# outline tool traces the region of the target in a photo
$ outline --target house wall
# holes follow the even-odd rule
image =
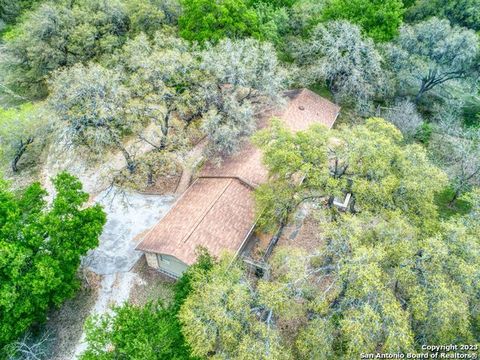
[[[145,255],[148,266],[149,266],[158,270],[159,266],[157,258],[157,254],[151,253],[146,252]]]
[[[157,254],[158,269],[168,275],[172,277],[177,278],[181,276],[187,269],[188,265],[184,263],[180,260],[173,256],[165,254]]]

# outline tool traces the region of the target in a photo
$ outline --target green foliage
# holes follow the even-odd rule
[[[30,9],[36,5],[41,1],[39,0],[0,0],[0,20],[2,20],[6,23],[14,23],[17,18],[25,11]]]
[[[202,68],[208,72],[219,90],[216,97],[211,103],[207,111],[202,115],[203,121],[202,127],[210,141],[209,152],[217,157],[233,154],[239,147],[242,141],[254,131],[256,126],[255,113],[264,105],[270,103],[276,103],[286,83],[286,78],[284,69],[277,59],[273,46],[268,43],[262,43],[253,39],[249,39],[233,41],[228,38],[219,42],[216,46],[208,47],[202,54]]]
[[[259,188],[257,192],[258,210],[265,209],[261,216],[261,224],[266,225],[285,221],[288,214],[304,201],[311,198],[328,197],[332,203],[334,196],[342,200],[347,193],[351,193],[354,200],[352,211],[379,211],[379,209],[401,209],[413,222],[429,224],[427,220],[436,216],[436,208],[433,202],[434,195],[441,190],[440,184],[446,185],[446,176],[428,161],[425,150],[420,145],[404,145],[401,133],[392,125],[381,119],[368,119],[366,124],[353,127],[345,127],[329,132],[325,127],[315,126],[306,131],[292,134],[277,124],[270,129],[261,131],[256,137],[256,142],[264,151],[264,161],[271,174],[273,181]]]
[[[420,0],[406,12],[406,19],[412,22],[426,19],[433,16],[448,19],[453,24],[472,29],[476,31],[480,30],[480,0]]]
[[[456,199],[452,204],[452,199],[455,198],[455,190],[450,186],[449,186],[436,196],[436,202],[439,209],[439,213],[442,218],[448,218],[457,215],[465,215],[469,213],[472,208],[472,204],[464,198]]]
[[[53,180],[56,194],[52,204],[48,208],[44,198],[46,193],[37,182],[19,193],[12,193],[3,181],[0,186],[0,345],[0,349],[17,338],[33,324],[44,321],[47,311],[52,307],[61,305],[63,301],[72,296],[79,285],[77,273],[81,257],[98,244],[98,239],[106,219],[103,210],[97,205],[90,207],[83,207],[89,196],[84,193],[80,182],[74,177],[66,173],[61,173]]]
[[[163,359],[182,360],[191,358],[182,336],[175,312],[161,304],[150,303],[142,307],[127,304],[113,309],[113,314],[108,314],[101,317],[90,318],[86,324],[86,339],[89,345],[81,359],[85,360],[129,358],[127,359],[150,360]]]
[[[289,21],[289,14],[286,8],[282,7],[278,8],[271,4],[270,3],[260,2],[254,8],[259,21],[259,28],[260,38],[271,42],[275,44],[282,45],[283,38],[287,33],[289,29],[288,23]]]
[[[193,289],[182,306],[180,316],[185,337],[195,355],[228,358],[232,352],[239,358],[279,358],[280,354],[272,355],[273,351],[281,351],[282,357],[287,359],[338,358],[353,359],[365,352],[408,352],[419,351],[421,345],[434,342],[460,344],[474,340],[478,327],[478,267],[480,260],[477,233],[480,227],[477,209],[479,196],[477,191],[470,194],[470,202],[477,204],[470,214],[438,223],[434,231],[427,235],[423,224],[414,225],[401,209],[392,211],[384,208],[373,211],[339,215],[333,220],[322,210],[317,211],[321,233],[317,249],[304,250],[299,248],[283,247],[277,248],[269,262],[269,277],[253,281],[229,256],[214,264],[211,271],[195,278]],[[246,343],[250,345],[250,355],[244,352]],[[269,351],[264,348],[267,335]]]
[[[418,345],[436,341],[458,343],[472,338],[471,319],[475,314],[472,305],[476,302],[475,285],[470,280],[479,274],[467,263],[471,261],[472,266],[480,260],[476,251],[478,244],[474,239],[473,233],[459,221],[444,224],[436,235],[426,238],[417,232],[400,213],[388,214],[368,216],[364,214],[344,216],[340,222],[332,223],[326,232],[329,242],[325,256],[327,263],[332,257],[339,267],[339,275],[346,289],[342,297],[336,299],[344,316],[340,326],[352,355],[356,355],[366,348],[375,349],[375,345],[379,340],[388,351],[408,351],[414,344],[414,335]],[[459,250],[462,245],[470,248],[463,253]],[[460,300],[457,296],[458,290],[464,294]],[[362,327],[371,331],[361,331]]]
[[[324,83],[334,95],[336,101],[346,104],[356,106],[359,111],[368,111],[372,101],[383,90],[385,75],[381,66],[381,57],[375,48],[372,40],[362,36],[359,27],[343,20],[319,24],[310,31],[308,38],[300,42],[293,54],[296,61],[300,68],[298,82],[306,84]]]
[[[241,268],[228,256],[221,259],[209,272],[196,274],[195,280],[192,284],[192,291],[183,304],[180,310],[179,317],[185,338],[192,350],[192,355],[204,358],[214,354],[221,359],[235,358],[244,359],[288,359],[288,354],[281,346],[278,332],[257,319],[255,313],[251,311],[255,304],[255,298]]]
[[[324,10],[323,15],[323,20],[333,20],[344,19],[360,26],[365,32],[365,33],[376,41],[387,41],[392,39],[398,34],[398,30],[402,22],[403,12],[403,4],[401,0],[330,0]]]
[[[128,104],[127,112],[131,118],[131,123],[153,124],[158,131],[157,139],[151,138],[147,140],[156,146],[157,150],[172,149],[181,149],[188,140],[181,130],[202,114],[209,107],[209,100],[214,97],[216,90],[215,84],[205,71],[201,69],[199,59],[194,54],[186,41],[175,36],[168,30],[157,32],[151,41],[143,33],[127,42],[122,50],[118,60],[118,65],[124,69],[123,84],[131,96],[131,100]]]
[[[453,204],[461,194],[470,191],[473,187],[480,186],[480,129],[470,128],[464,128],[456,124],[452,125],[441,124],[439,133],[434,134],[430,142],[430,151],[431,155],[444,169],[450,179],[450,186],[454,193],[451,199],[451,204]]]
[[[418,102],[426,92],[431,91],[456,80],[460,81],[471,77],[475,79],[477,59],[479,52],[478,37],[473,31],[455,26],[451,26],[448,20],[442,20],[434,18],[412,25],[403,25],[399,36],[393,43],[386,46],[386,59],[392,71],[396,75],[398,88],[405,93],[409,94],[413,92],[416,96],[415,101]]]
[[[431,124],[427,123],[424,122],[420,127],[416,134],[415,135],[415,139],[424,144],[428,144],[432,135],[433,129]]]
[[[88,348],[82,356],[82,360],[97,359],[118,359],[118,358],[143,360],[168,359],[176,360],[193,359],[183,337],[180,324],[177,317],[180,307],[191,292],[196,278],[207,274],[213,266],[215,260],[204,250],[200,250],[197,260],[182,276],[174,286],[174,300],[169,306],[161,303],[149,303],[143,306],[136,306],[128,304],[113,309],[113,314],[107,314],[100,317],[96,316],[88,319],[86,326],[86,339],[88,343]]]
[[[126,8],[129,14],[131,28],[133,33],[138,33],[142,32],[147,34],[152,35],[162,26],[165,20],[165,14],[161,10],[159,6],[149,1],[133,0],[129,0],[127,3]]]
[[[5,49],[6,56],[3,57],[1,65],[6,74],[5,83],[14,90],[33,98],[40,98],[46,96],[45,79],[51,72],[61,67],[70,66],[76,63],[99,57],[107,53],[112,53],[115,48],[122,45],[129,27],[129,20],[124,7],[119,1],[107,1],[88,0],[79,2],[63,2],[56,3],[46,2],[25,16],[6,38]]]
[[[129,19],[129,35],[135,35],[142,32],[150,36],[152,36],[166,25],[176,25],[181,11],[180,4],[175,0],[123,0]]]
[[[193,288],[195,280],[197,276],[204,276],[211,270],[215,263],[215,261],[208,253],[205,249],[199,249],[199,253],[196,262],[191,266],[187,270],[177,282],[176,282],[174,290],[174,303],[173,305],[177,313],[187,297],[191,292]]]
[[[130,171],[134,170],[135,164],[131,156],[124,147],[121,141],[124,136],[139,130],[144,119],[135,112],[130,117],[127,111],[127,107],[132,98],[131,92],[122,83],[122,77],[120,72],[107,69],[99,65],[91,63],[86,66],[79,64],[60,72],[55,73],[50,89],[51,93],[49,101],[57,116],[65,123],[67,132],[75,144],[87,147],[92,153],[103,154],[110,148],[115,148],[122,151]]]
[[[315,26],[322,21],[322,14],[328,0],[297,0],[294,4],[290,10],[289,8],[289,22],[290,32],[294,35],[300,36],[304,36]]]
[[[221,39],[227,37],[232,39],[252,36],[259,37],[259,22],[255,11],[249,7],[246,0],[182,0],[183,12],[179,20],[180,35],[185,39],[202,43],[206,41],[216,43]]]
[[[267,4],[272,6],[276,8],[280,8],[291,7],[298,1],[296,0],[251,0],[251,3],[255,6],[261,4]]]

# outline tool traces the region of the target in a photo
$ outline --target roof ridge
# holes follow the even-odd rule
[[[224,179],[226,178],[231,179],[235,179],[239,181],[253,190],[256,189],[257,185],[251,182],[244,178],[239,176],[221,175],[201,175],[203,176],[199,176],[199,178],[215,178]]]
[[[181,200],[185,195],[190,188],[198,181],[198,178],[193,181],[183,193],[176,199],[167,212],[159,221],[149,229],[147,233],[143,236],[141,241],[135,246],[135,249],[141,250],[143,249],[139,249],[139,248],[146,239],[154,230],[160,222],[169,216],[171,212]]]
[[[204,219],[209,212],[222,196],[231,184],[233,180],[233,179],[230,178],[230,180],[225,186],[216,198],[212,201],[210,206],[204,212],[190,230],[181,240],[182,243],[185,243],[190,238],[193,233]]]

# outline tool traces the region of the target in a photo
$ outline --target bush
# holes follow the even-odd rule
[[[427,123],[423,123],[415,135],[415,139],[422,143],[427,145],[430,141],[433,130],[433,128],[431,124]]]

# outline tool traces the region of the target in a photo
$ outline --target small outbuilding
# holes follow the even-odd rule
[[[238,153],[223,161],[220,167],[210,163],[206,164],[200,175],[180,197],[163,219],[146,234],[136,249],[144,252],[149,266],[177,279],[192,264],[196,261],[198,247],[206,248],[212,255],[217,256],[224,250],[238,255],[247,243],[255,227],[255,206],[253,192],[256,186],[265,182],[268,174],[262,163],[262,152],[249,142]],[[286,126],[293,131],[305,130],[314,123],[321,123],[331,129],[340,111],[338,106],[307,89],[289,91],[285,93],[286,107],[270,115],[281,118]]]

